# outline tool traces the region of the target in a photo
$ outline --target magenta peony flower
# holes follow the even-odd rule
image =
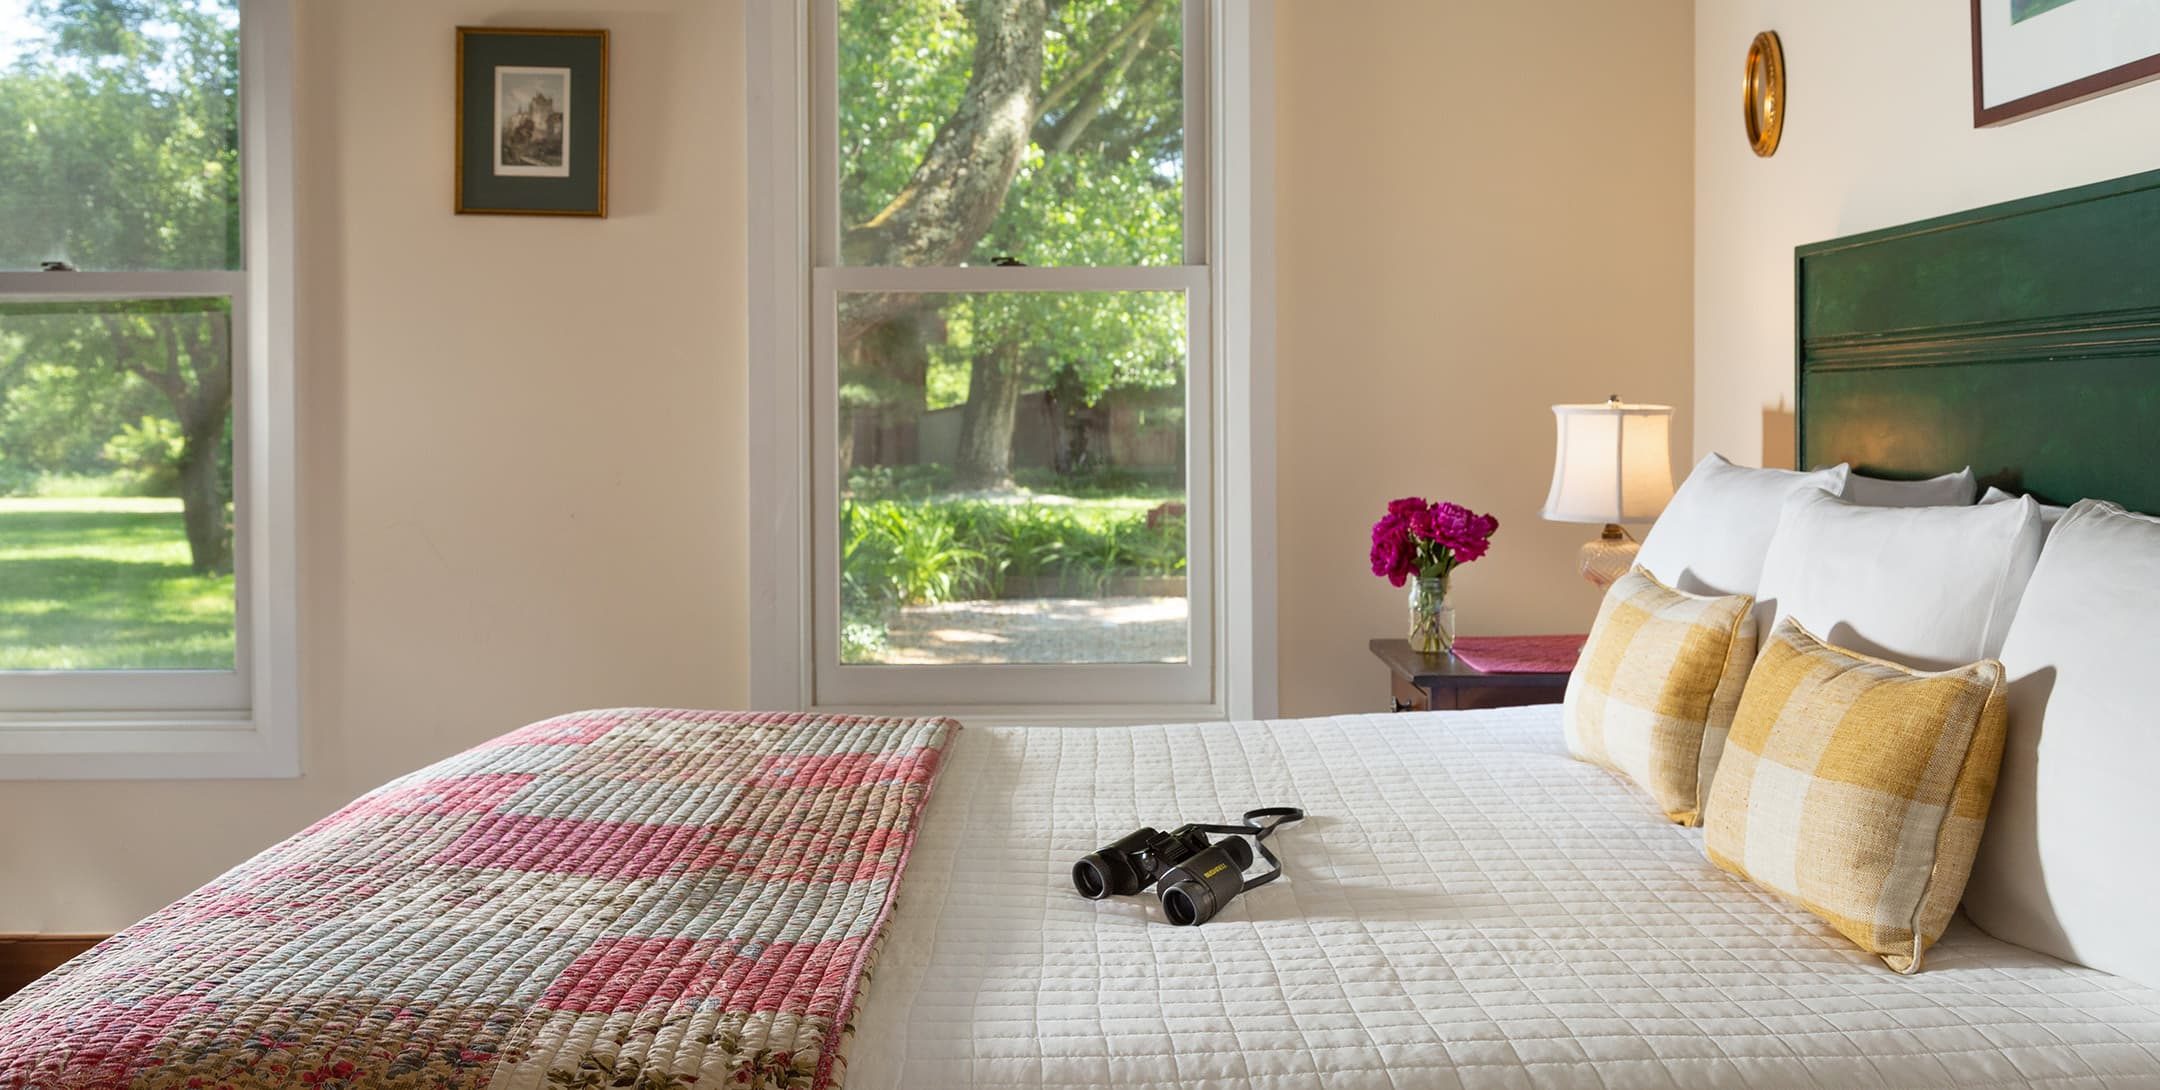
[[[1416,548],[1408,533],[1406,518],[1391,511],[1373,526],[1371,536],[1370,564],[1374,575],[1387,578],[1396,586],[1402,586],[1416,565]]]
[[[1412,576],[1444,576],[1457,565],[1478,560],[1489,551],[1490,539],[1498,529],[1498,519],[1450,502],[1434,503],[1414,496],[1390,501],[1385,515],[1373,525],[1369,558],[1372,572],[1400,587]]]

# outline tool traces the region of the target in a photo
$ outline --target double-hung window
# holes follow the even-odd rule
[[[810,702],[826,706],[1206,705],[1218,700],[1216,364],[1206,103],[1210,4],[1201,0],[812,0],[810,11],[809,554]]]
[[[291,388],[289,11],[286,0],[144,0],[123,5],[0,0],[0,776],[236,776],[296,774]]]

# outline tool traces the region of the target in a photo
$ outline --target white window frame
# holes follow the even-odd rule
[[[751,697],[757,707],[959,713],[986,720],[1075,722],[1264,717],[1275,713],[1272,251],[1272,0],[1188,0],[1188,34],[1207,43],[1204,63],[1188,65],[1187,192],[1201,214],[1188,216],[1186,265],[1137,269],[975,268],[901,269],[838,266],[837,243],[836,166],[812,149],[837,145],[832,92],[838,59],[829,37],[820,49],[816,4],[829,24],[834,0],[751,0],[746,9],[750,135]],[[811,411],[834,396],[836,360],[814,324],[841,291],[1182,290],[1189,306],[1188,514],[1196,544],[1187,575],[1194,625],[1190,666],[839,666],[836,624],[815,624],[820,609],[836,614],[837,550],[818,545],[836,540],[837,519],[834,415]]]
[[[235,615],[235,668],[231,671],[0,671],[0,779],[139,779],[296,777],[299,771],[293,332],[292,0],[241,0],[241,132],[244,268],[236,271],[136,272],[0,272],[0,298],[64,301],[153,297],[225,296],[232,302]]]

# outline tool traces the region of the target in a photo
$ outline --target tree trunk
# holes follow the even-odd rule
[[[192,324],[186,350],[197,380],[189,396],[175,404],[185,440],[179,463],[185,520],[190,543],[193,570],[202,573],[226,573],[233,569],[231,533],[226,521],[219,455],[232,407],[232,379],[229,314],[206,314]]]
[[[184,510],[183,517],[190,549],[192,570],[199,574],[221,574],[233,570],[231,540],[226,523],[220,477],[218,470],[219,434],[207,436],[190,435],[176,464]]]
[[[967,15],[976,38],[969,80],[952,115],[942,123],[908,183],[875,218],[846,232],[841,245],[848,263],[914,266],[953,265],[966,257],[994,221],[1028,148],[1042,90],[1046,0],[970,0]],[[847,344],[917,300],[910,296],[857,296],[840,314],[840,341]]]
[[[141,378],[170,402],[184,438],[182,450],[176,461],[192,568],[197,573],[222,573],[232,570],[232,546],[225,516],[219,453],[231,408],[232,383],[229,314],[180,315],[169,311],[151,316],[149,328],[158,355],[150,359],[117,312],[99,314],[112,339],[115,361],[124,370]],[[190,329],[181,329],[183,317]]]
[[[1019,400],[1025,375],[1021,361],[1002,354],[988,352],[977,355],[971,365],[969,397],[964,407],[956,470],[956,483],[964,489],[999,488],[1011,485],[1012,449]]]
[[[1046,393],[1050,419],[1053,426],[1056,445],[1054,469],[1061,474],[1079,473],[1088,463],[1090,441],[1088,411],[1084,386],[1071,366],[1057,370]]]

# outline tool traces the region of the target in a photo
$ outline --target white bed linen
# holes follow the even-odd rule
[[[1666,824],[1643,796],[1609,773],[1565,757],[1556,707],[1363,716],[1251,724],[1115,728],[972,728],[962,733],[932,801],[845,1057],[853,1090],[995,1087],[1644,1087],[1749,1085],[1799,1087],[2160,1086],[2160,992],[1987,938],[1960,917],[1916,977],[1894,975],[1818,922],[1706,864],[1697,833]],[[1302,804],[1312,817],[1277,836],[1289,872],[1196,929],[1169,926],[1149,897],[1085,902],[1070,887],[1072,860],[1138,825],[1231,819],[1249,806]]]

